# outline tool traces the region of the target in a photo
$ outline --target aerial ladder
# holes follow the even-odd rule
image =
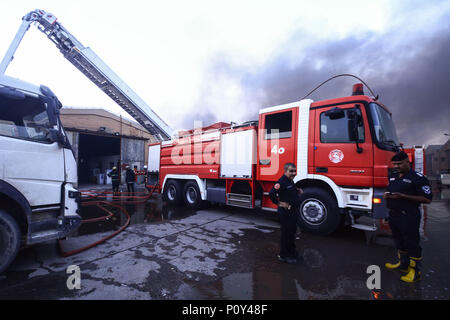
[[[52,14],[38,9],[29,13],[22,18],[22,23],[18,31],[0,65],[0,75],[4,74],[16,51],[22,39],[32,23],[36,23],[39,30],[43,32],[57,47],[66,59],[70,62],[123,109],[129,114],[151,134],[162,140],[167,140],[171,138],[173,131],[138,95],[107,66],[89,47],[85,47],[57,21],[57,18]]]

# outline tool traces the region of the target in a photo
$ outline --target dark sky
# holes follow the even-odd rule
[[[380,98],[378,99],[391,110],[400,140],[405,146],[442,143],[448,139],[442,134],[450,132],[450,14],[446,14],[432,24],[434,28],[415,34],[409,34],[399,37],[400,33],[395,30],[382,34],[369,33],[315,44],[302,49],[293,64],[292,54],[288,55],[280,49],[270,60],[255,71],[249,72],[233,65],[228,61],[226,56],[218,55],[211,65],[211,73],[234,79],[242,86],[247,101],[253,101],[246,112],[246,119],[257,119],[259,108],[297,101],[318,84],[337,74],[344,73],[352,73],[362,78]],[[350,95],[352,85],[358,81],[352,78],[338,78],[326,84],[309,97],[316,101],[337,97]],[[192,123],[192,119],[201,119],[206,125],[223,119],[216,119],[213,112],[207,109],[208,101],[199,101],[199,105],[205,106],[184,120],[184,124]],[[284,47],[293,47],[307,37],[301,30],[294,32]]]

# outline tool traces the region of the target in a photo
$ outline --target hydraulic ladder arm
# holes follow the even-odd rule
[[[70,62],[139,123],[147,129],[152,134],[157,136],[162,140],[166,140],[171,138],[173,131],[140,97],[117,76],[90,48],[84,46],[58,22],[55,16],[42,10],[34,10],[23,17],[22,24],[19,29],[0,65],[0,75],[4,74],[16,51],[24,35],[32,23],[36,22],[39,30],[46,34],[49,39],[53,42],[64,56]]]

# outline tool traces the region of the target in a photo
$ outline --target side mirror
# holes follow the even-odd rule
[[[43,95],[42,99],[47,105],[47,112],[49,119],[50,125],[54,126],[57,125],[57,120],[59,112],[59,110],[62,106],[56,96],[48,87],[41,85],[40,87],[40,91],[41,91]]]
[[[347,111],[348,121],[348,134],[350,141],[359,141],[358,126],[358,117],[357,113],[353,110],[349,110]]]
[[[47,113],[50,125],[53,126],[57,125],[57,112],[59,111],[57,108],[55,101],[56,100],[51,97],[42,97],[42,99],[47,105]]]
[[[331,120],[335,120],[340,119],[345,117],[345,115],[344,110],[341,109],[337,107],[334,108],[329,110],[325,112],[325,116],[329,117]]]
[[[349,140],[352,141],[356,142],[357,152],[358,153],[362,153],[363,149],[359,147],[359,136],[358,127],[360,120],[360,115],[354,110],[349,110],[347,111],[348,123],[348,132]]]

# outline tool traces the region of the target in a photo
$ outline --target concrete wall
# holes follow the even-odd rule
[[[121,158],[121,163],[129,165],[133,169],[136,165],[138,170],[141,170],[146,163],[146,157],[147,141],[122,138],[121,141],[121,151],[122,149]],[[137,180],[138,184],[143,183],[143,177],[139,175]],[[125,181],[125,170],[122,170],[122,181]]]
[[[146,141],[130,139],[126,138],[121,138],[121,160],[122,164],[127,164],[131,166],[137,165],[139,170],[145,165],[145,150],[147,145]]]

